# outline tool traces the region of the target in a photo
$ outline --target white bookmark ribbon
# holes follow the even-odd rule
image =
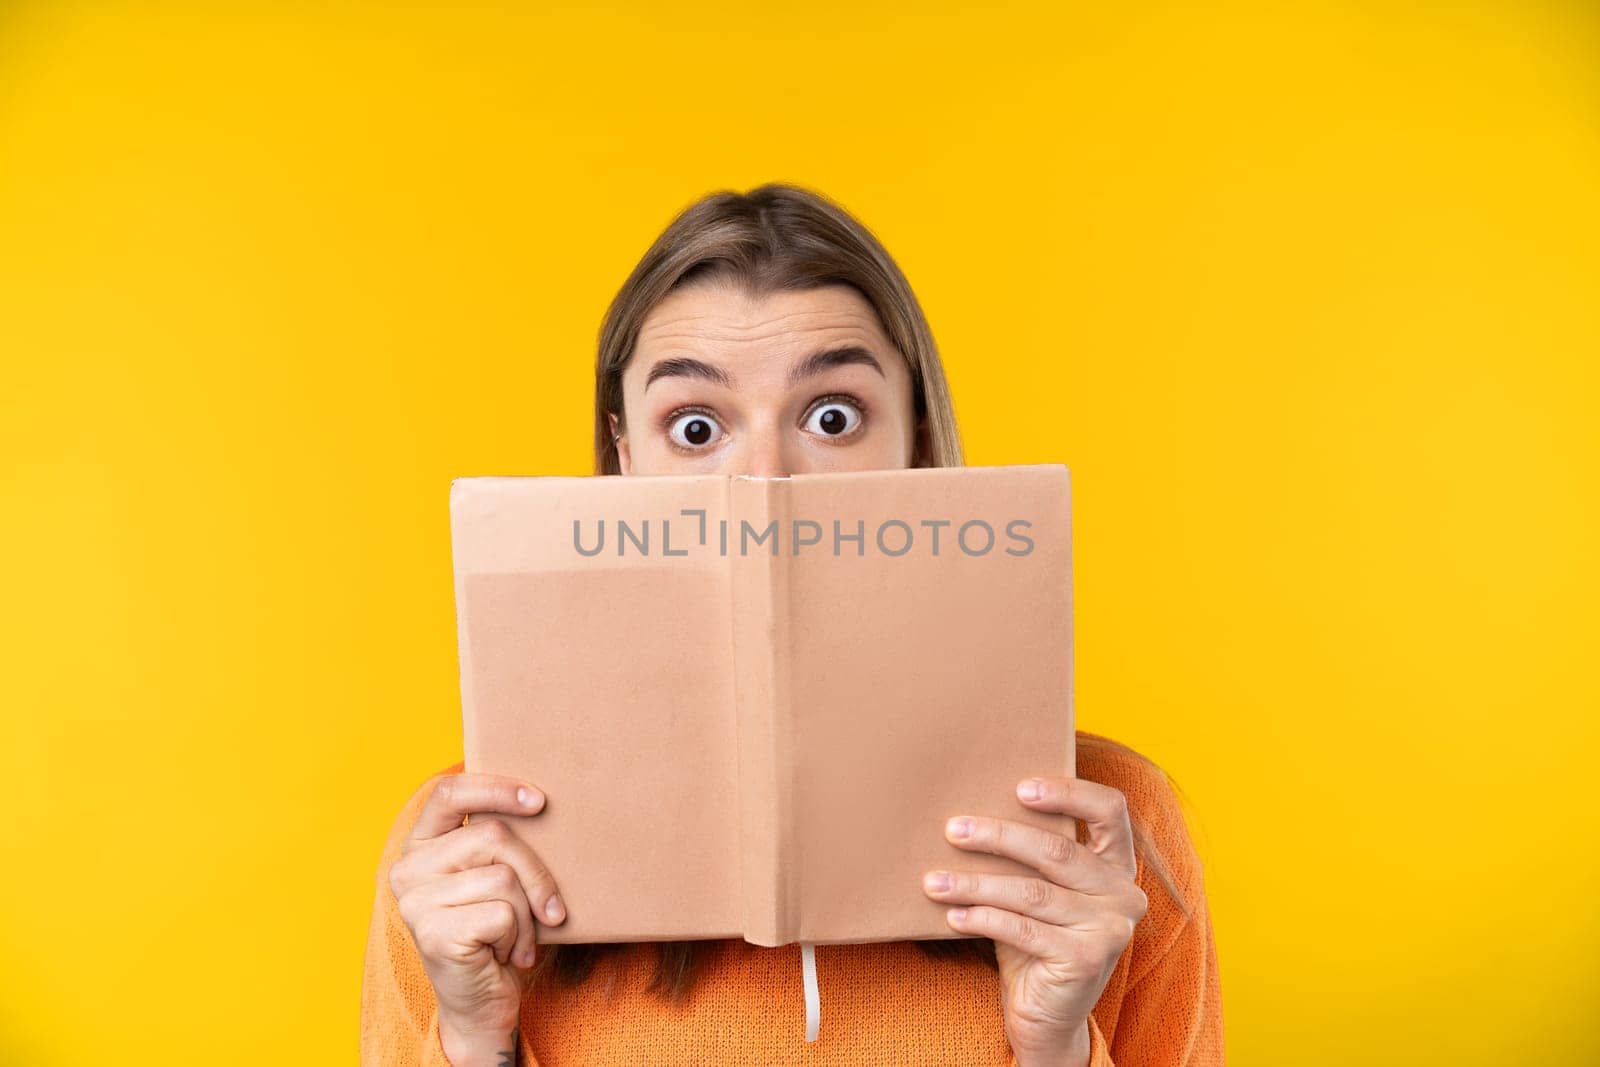
[[[801,946],[806,1014],[806,1042],[817,1041],[820,1021],[820,997],[817,979],[815,957],[815,945],[804,942]]]

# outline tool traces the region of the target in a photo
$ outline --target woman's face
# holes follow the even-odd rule
[[[910,467],[919,446],[910,373],[904,358],[885,334],[874,310],[854,288],[840,285],[754,297],[729,283],[694,283],[670,294],[647,315],[622,382],[626,430],[612,418],[622,474],[741,474],[774,477],[792,474]]]

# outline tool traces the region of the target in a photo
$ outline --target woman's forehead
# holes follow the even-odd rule
[[[664,355],[689,352],[713,356],[720,351],[732,356],[747,348],[811,350],[820,342],[857,344],[886,354],[894,350],[870,304],[853,287],[838,285],[754,295],[744,288],[723,284],[703,284],[677,289],[655,306],[642,323],[635,354]]]

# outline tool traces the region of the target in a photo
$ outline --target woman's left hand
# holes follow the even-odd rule
[[[1014,820],[968,816],[953,817],[946,825],[946,837],[958,847],[1010,857],[1038,871],[1040,876],[985,874],[968,871],[929,871],[923,887],[931,898],[955,906],[946,915],[954,930],[994,939],[1001,984],[1006,1035],[1021,1067],[1034,1063],[1088,1063],[1087,1021],[1149,901],[1135,881],[1137,871],[1126,797],[1114,788],[1076,778],[1042,777],[1020,782],[1016,795],[1029,808],[1081,818],[1088,826],[1088,844]],[[941,875],[948,880],[948,888],[939,889]]]

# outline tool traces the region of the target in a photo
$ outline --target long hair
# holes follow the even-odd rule
[[[621,473],[610,418],[625,426],[621,381],[645,318],[662,299],[679,287],[711,278],[733,281],[755,295],[841,284],[853,287],[870,303],[910,369],[916,417],[925,434],[926,448],[913,462],[925,467],[962,466],[963,456],[953,407],[939,355],[922,309],[900,269],[871,232],[841,207],[818,193],[789,185],[767,184],[742,194],[726,190],[705,196],[680,213],[645,253],[610,304],[600,332],[595,391],[595,473],[603,475]],[[542,945],[528,983],[548,980],[574,986],[588,979],[601,959],[626,947],[618,943]],[[671,1002],[681,1002],[693,988],[708,945],[705,941],[658,942],[659,962],[648,989]],[[981,959],[995,967],[994,942],[985,938],[950,938],[915,942],[922,951],[936,959]],[[1189,908],[1145,826],[1133,821],[1135,853],[1187,915]],[[1147,758],[1114,740],[1079,731],[1077,749],[1113,750],[1152,765]]]

